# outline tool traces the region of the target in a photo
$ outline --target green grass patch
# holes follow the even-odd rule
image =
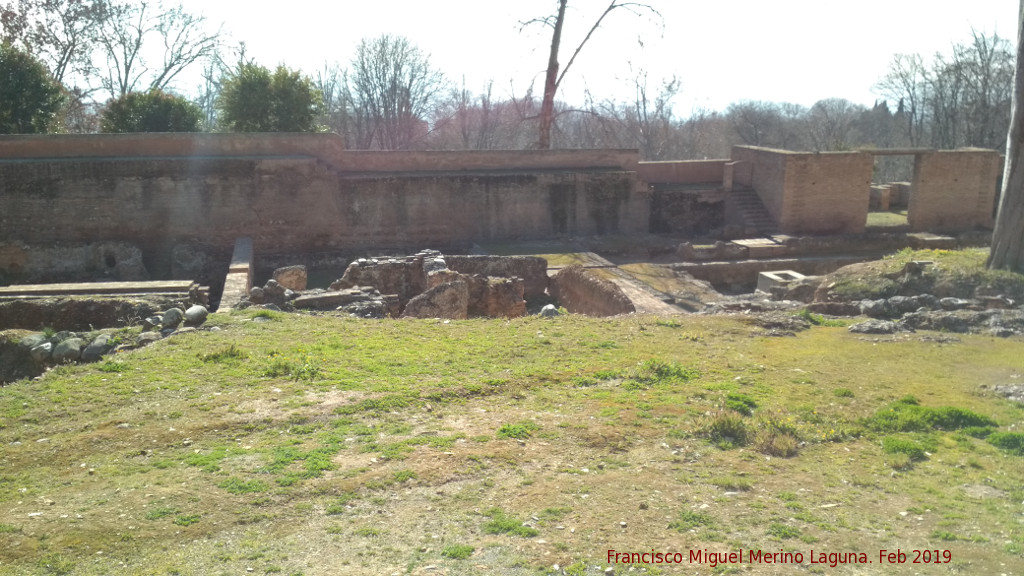
[[[892,436],[888,436],[882,439],[883,451],[887,454],[902,454],[914,461],[918,461],[926,459],[925,448],[919,443],[907,438]]]
[[[966,409],[948,406],[937,408],[921,406],[916,398],[909,396],[901,399],[878,411],[863,422],[865,427],[882,432],[921,432],[933,430],[955,430],[971,427],[999,426],[994,420]]]
[[[534,422],[527,420],[512,424],[505,424],[500,427],[497,432],[497,437],[501,438],[505,438],[523,440],[527,439],[533,435],[533,433],[541,429],[539,425]]]
[[[233,476],[217,484],[219,487],[232,494],[240,495],[244,494],[265,492],[269,487],[266,483],[257,479],[246,481]]]
[[[757,402],[748,395],[740,393],[728,393],[726,397],[725,406],[726,408],[747,416],[752,415],[754,409],[758,407]]]
[[[526,538],[538,536],[539,532],[535,529],[529,526],[524,525],[523,521],[508,515],[499,508],[493,508],[484,513],[491,519],[482,526],[485,534],[509,534]]]
[[[475,550],[473,546],[458,544],[449,545],[442,549],[441,556],[448,558],[462,560],[470,557]]]
[[[176,508],[170,507],[158,507],[147,511],[144,517],[148,520],[156,520],[175,515],[180,511]]]
[[[715,524],[714,519],[708,514],[696,512],[688,510],[684,510],[680,514],[678,519],[671,522],[668,527],[679,532],[684,532],[701,527],[709,527]]]
[[[986,441],[990,444],[998,448],[1009,452],[1013,454],[1024,456],[1024,433],[1016,432],[993,432],[987,436]]]

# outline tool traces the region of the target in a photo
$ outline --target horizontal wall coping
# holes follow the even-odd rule
[[[0,136],[0,159],[89,158],[115,157],[122,158],[164,158],[201,156],[224,157],[303,155],[316,157],[339,170],[366,172],[394,172],[484,170],[500,169],[615,168],[634,171],[639,161],[639,152],[635,149],[556,149],[552,150],[408,151],[345,150],[342,138],[338,134],[294,133],[248,133],[244,134],[192,133],[140,133],[136,134],[33,135],[14,135]]]

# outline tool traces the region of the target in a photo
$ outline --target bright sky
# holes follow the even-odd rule
[[[682,91],[676,102],[676,113],[686,117],[694,107],[723,110],[729,103],[745,99],[794,102],[807,106],[822,98],[839,97],[870,106],[877,96],[872,90],[896,53],[920,53],[929,59],[936,52],[950,53],[953,43],[968,42],[972,28],[1016,41],[1017,0],[703,0],[648,0],[665,18],[637,17],[621,9],[608,16],[567,75],[559,99],[579,104],[587,86],[597,99],[634,97],[633,78],[639,70],[646,71],[652,88],[673,74],[682,81]],[[556,0],[288,0],[182,0],[189,10],[225,23],[233,41],[246,41],[249,55],[268,68],[280,63],[312,73],[328,62],[348,63],[360,39],[388,33],[405,36],[427,53],[436,68],[476,92],[492,79],[496,95],[523,94],[534,81],[536,94],[542,92],[551,29],[536,24],[521,32],[519,22],[555,13]],[[564,65],[578,42],[610,0],[569,0],[560,61]]]

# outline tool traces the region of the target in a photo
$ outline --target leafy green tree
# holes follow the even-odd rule
[[[281,65],[272,73],[269,69],[250,62],[241,63],[237,71],[224,80],[217,103],[220,114],[219,123],[224,130],[238,132],[305,132],[316,131],[318,127],[316,121],[322,102],[321,92],[314,87],[312,80]]]
[[[0,134],[23,134],[44,133],[55,128],[57,115],[64,101],[64,94],[61,86],[52,77],[44,65],[30,55],[4,43],[0,48]]]
[[[101,132],[110,133],[153,132],[199,132],[202,113],[198,106],[181,97],[165,93],[159,90],[153,90],[142,93],[129,93],[110,101],[102,113],[101,122]]]

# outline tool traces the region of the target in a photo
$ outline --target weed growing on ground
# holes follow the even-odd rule
[[[756,401],[748,395],[740,393],[729,393],[726,397],[725,407],[744,415],[748,416],[752,415],[753,411],[758,405]]]
[[[753,432],[741,414],[732,410],[719,410],[704,419],[704,423],[700,428],[703,434],[707,437],[717,446],[722,449],[727,449],[748,444],[753,436]]]
[[[534,422],[528,420],[524,420],[514,424],[505,424],[498,429],[497,434],[498,438],[506,438],[522,440],[528,439],[535,432],[540,430],[540,426]]]
[[[455,559],[465,559],[470,557],[475,550],[475,548],[468,545],[455,544],[446,546],[440,554],[444,557]]]
[[[685,510],[680,513],[679,519],[674,521],[669,524],[669,528],[677,530],[679,532],[685,532],[700,527],[709,527],[715,524],[713,518],[707,514],[695,512],[689,510]]]
[[[846,322],[839,320],[833,320],[827,319],[822,315],[813,313],[806,309],[805,309],[795,315],[798,317],[805,320],[811,324],[816,326],[833,327],[842,327],[846,325]]]
[[[536,536],[540,533],[537,530],[529,526],[525,526],[524,522],[508,515],[499,508],[492,508],[485,512],[485,515],[490,517],[490,520],[484,524],[483,529],[484,533],[489,534],[510,534],[528,538]]]

